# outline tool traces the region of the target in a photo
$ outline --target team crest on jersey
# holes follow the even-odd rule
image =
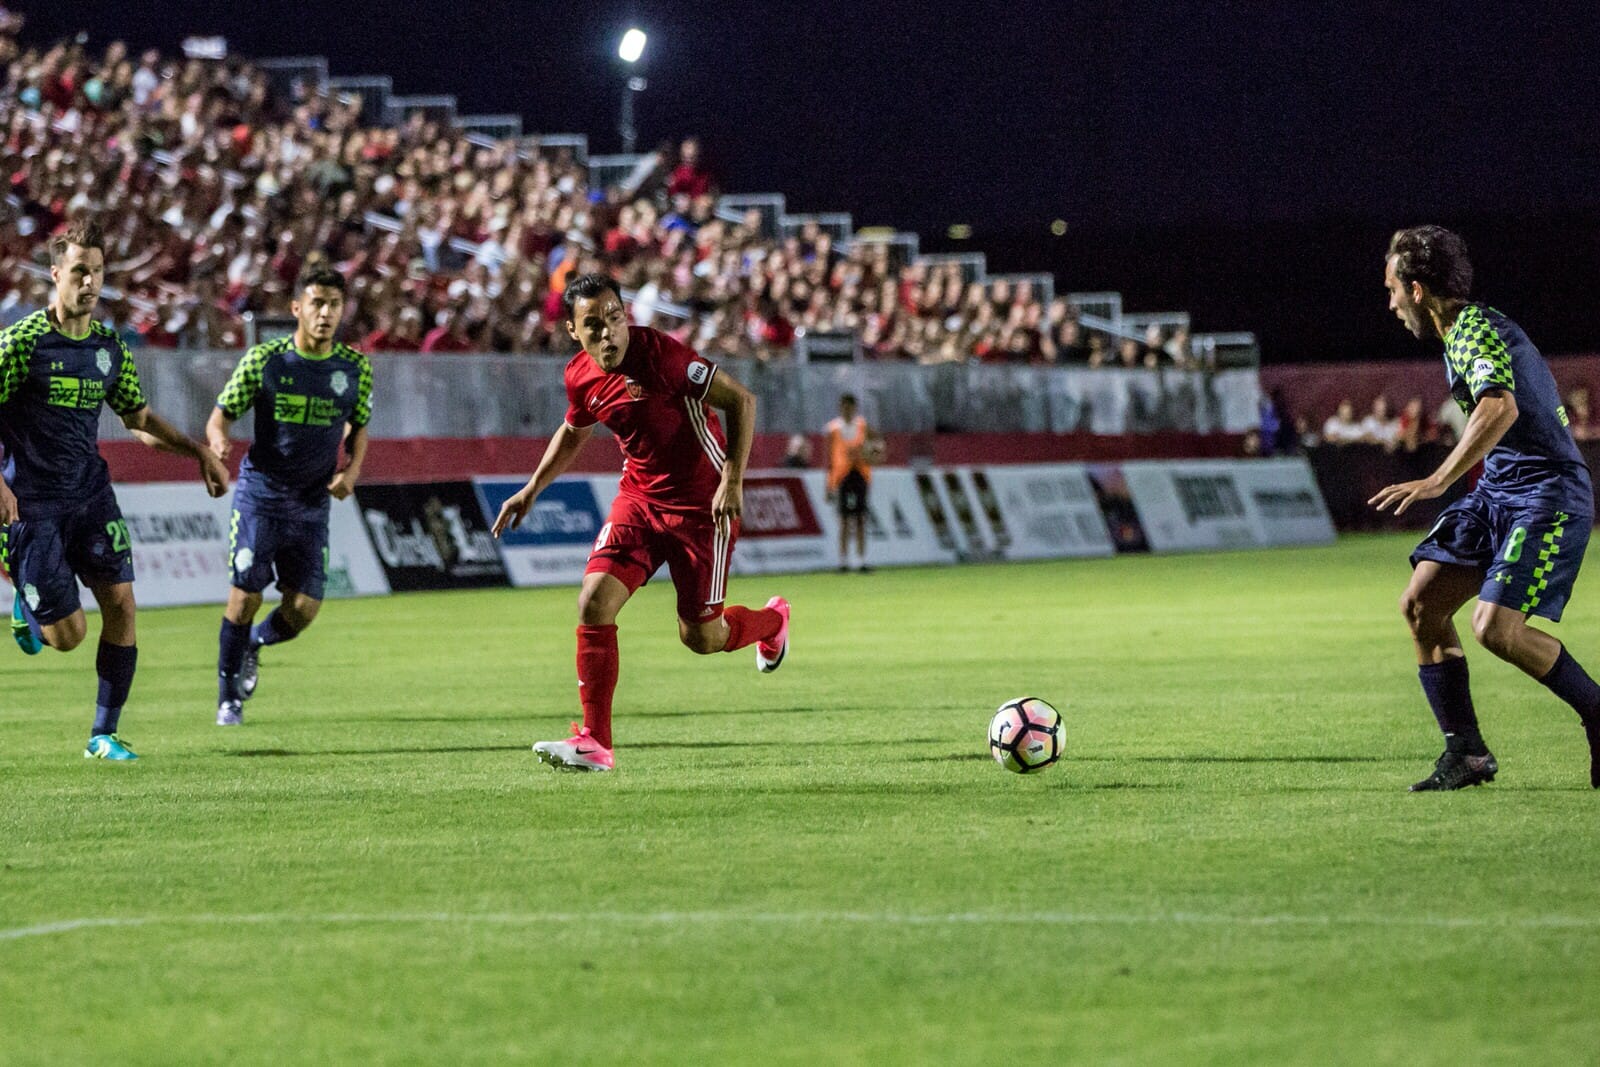
[[[634,400],[640,400],[644,395],[644,390],[642,385],[628,377],[625,381],[625,387],[630,398]]]
[[[345,372],[341,371],[336,371],[331,375],[330,384],[333,391],[337,396],[343,396],[348,387],[348,378]]]
[[[242,573],[248,571],[252,565],[254,558],[252,549],[248,547],[239,548],[234,558],[235,569],[236,573]]]
[[[39,592],[35,585],[30,583],[25,585],[23,591],[24,599],[31,609],[37,611],[41,600]]]
[[[102,374],[109,374],[111,370],[112,362],[111,354],[107,349],[102,347],[97,350],[95,354],[96,358],[96,365]]]

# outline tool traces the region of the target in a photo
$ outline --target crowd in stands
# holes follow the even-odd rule
[[[1468,418],[1454,399],[1449,397],[1430,415],[1421,397],[1412,397],[1397,414],[1392,412],[1387,396],[1375,397],[1366,415],[1358,418],[1353,400],[1344,398],[1318,428],[1302,416],[1283,418],[1286,408],[1280,395],[1268,399],[1262,405],[1262,437],[1272,438],[1276,427],[1292,422],[1294,432],[1276,437],[1291,451],[1321,445],[1377,445],[1388,451],[1414,451],[1422,444],[1454,445],[1460,438]],[[1591,422],[1589,392],[1584,388],[1574,388],[1564,397],[1564,404],[1574,439],[1581,441],[1600,439],[1600,427]]]
[[[48,280],[20,268],[40,264],[44,239],[75,215],[96,215],[108,229],[108,283],[122,293],[105,310],[131,345],[237,347],[244,340],[244,314],[284,314],[301,268],[322,260],[346,274],[350,289],[345,336],[375,352],[570,352],[573,346],[560,324],[560,296],[569,276],[604,269],[633,292],[633,321],[665,329],[707,353],[783,358],[800,332],[854,330],[870,357],[928,363],[970,361],[1099,366],[1188,366],[1194,361],[1189,336],[1153,327],[1143,339],[1115,339],[1084,328],[1066,299],[1048,299],[1027,282],[966,282],[957,264],[903,263],[889,244],[857,241],[844,248],[815,224],[788,236],[766,234],[756,211],[736,223],[717,216],[717,182],[694,138],[663,149],[656,172],[624,190],[589,188],[587,169],[568,153],[523,153],[513,141],[486,146],[416,114],[395,129],[364,125],[359,96],[276,91],[266,73],[243,62],[131,53],[117,42],[96,53],[80,39],[40,48],[18,43],[19,19],[8,16],[0,26],[5,85],[0,104],[0,171],[7,183],[0,213],[0,324],[13,321],[47,300]]]

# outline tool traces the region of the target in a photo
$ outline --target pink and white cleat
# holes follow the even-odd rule
[[[531,747],[539,761],[560,769],[569,769],[587,771],[610,771],[614,769],[614,758],[611,750],[600,745],[593,738],[588,728],[577,723],[572,723],[573,735],[565,740],[537,742]]]
[[[766,603],[765,608],[777,611],[781,615],[783,622],[777,634],[769,641],[756,642],[756,663],[760,672],[769,673],[778,669],[786,658],[789,642],[790,604],[780,596],[775,596]]]

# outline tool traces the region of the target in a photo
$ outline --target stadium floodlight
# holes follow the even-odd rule
[[[647,33],[636,27],[632,27],[626,31],[621,40],[618,51],[618,55],[623,61],[631,64],[636,62],[642,57],[647,40]]]

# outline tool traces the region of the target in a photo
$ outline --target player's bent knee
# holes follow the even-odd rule
[[[70,620],[66,620],[46,629],[46,636],[51,647],[61,652],[69,652],[81,645],[87,634],[87,623],[74,623]]]
[[[1429,617],[1428,607],[1425,598],[1409,589],[1401,597],[1399,603],[1400,610],[1408,625],[1413,633],[1418,632],[1426,627]]]
[[[708,655],[722,651],[727,642],[726,632],[719,634],[715,630],[699,627],[685,627],[680,629],[680,639],[687,648],[699,655]]]
[[[1480,645],[1490,652],[1503,657],[1515,648],[1521,623],[1520,616],[1508,617],[1500,613],[1487,613],[1474,616],[1472,623],[1473,635]]]

